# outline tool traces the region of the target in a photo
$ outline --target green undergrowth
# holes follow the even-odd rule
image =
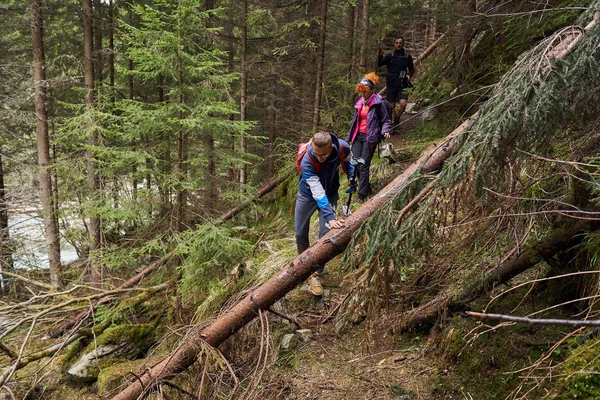
[[[566,351],[567,355],[566,361],[560,366],[560,374],[561,392],[557,397],[557,399],[565,400],[570,399],[593,400],[600,398],[600,352],[598,336],[594,335],[591,339],[587,340],[583,344],[579,344],[577,339],[569,342],[570,345]]]
[[[569,330],[558,326],[533,326],[522,324],[509,324],[502,326],[497,321],[484,324],[457,314],[444,324],[444,328],[437,338],[436,345],[440,363],[448,369],[449,373],[438,377],[434,392],[441,397],[448,394],[464,395],[468,393],[473,399],[506,399],[518,392],[523,393],[533,389],[528,398],[541,398],[556,385],[549,380],[536,388],[532,387],[547,372],[545,367],[531,373],[537,379],[524,379],[528,374],[533,364],[543,357],[548,357],[544,365],[560,363],[564,358],[564,353],[559,350],[551,351],[553,345],[564,337]],[[528,288],[522,288],[506,296],[489,312],[514,315],[516,307],[520,306],[520,314],[526,314],[550,305],[545,302],[546,290],[527,295]],[[547,318],[566,318],[564,311],[556,310]],[[475,310],[485,307],[485,299],[472,305]]]
[[[414,158],[418,158],[427,148],[444,138],[460,124],[460,115],[454,111],[450,110],[448,111],[443,111],[437,115],[435,119],[431,121],[420,122],[406,132],[411,144],[410,150]]]

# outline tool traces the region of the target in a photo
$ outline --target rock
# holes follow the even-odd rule
[[[422,111],[421,116],[421,120],[424,121],[429,121],[433,120],[437,116],[438,112],[435,106],[431,106]]]
[[[415,114],[417,113],[416,108],[417,107],[416,103],[412,102],[408,103],[407,104],[404,113],[409,114]]]
[[[67,372],[67,376],[74,381],[85,382],[93,382],[97,380],[100,371],[105,365],[109,365],[114,362],[113,359],[128,360],[133,360],[143,355],[154,342],[154,327],[148,324],[132,325],[129,324],[125,325],[121,325],[108,329],[93,342],[89,344],[79,357],[72,364],[65,366]],[[74,353],[79,355],[79,348],[74,346]]]
[[[297,334],[301,342],[309,342],[313,337],[312,331],[309,329],[298,329],[300,330],[296,330],[296,334]]]
[[[379,158],[384,159],[388,159],[393,160],[394,148],[392,144],[390,143],[386,143],[384,144],[380,144],[379,147]]]
[[[90,381],[92,382],[96,380],[99,372],[98,360],[103,357],[118,353],[120,346],[116,345],[107,345],[105,346],[101,346],[80,357],[67,372],[72,377],[82,381]],[[127,345],[123,342],[123,346]]]
[[[298,342],[298,336],[295,334],[287,334],[282,337],[281,344],[281,348],[286,350],[295,348],[297,346]]]

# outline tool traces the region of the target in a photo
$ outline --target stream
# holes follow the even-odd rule
[[[29,209],[9,210],[8,221],[8,226],[10,239],[18,243],[17,250],[13,255],[14,265],[14,269],[24,269],[49,268],[48,253],[44,235],[44,230],[43,219],[40,215],[37,209],[31,208]],[[76,250],[68,242],[61,240],[60,249],[61,262],[64,264],[77,260],[78,256]]]

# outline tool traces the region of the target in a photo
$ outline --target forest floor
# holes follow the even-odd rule
[[[280,350],[278,364],[283,377],[290,389],[287,399],[311,399],[330,400],[353,399],[438,399],[432,392],[435,388],[435,381],[443,369],[438,367],[438,360],[426,353],[424,339],[418,336],[407,336],[402,340],[391,332],[383,332],[379,329],[370,329],[362,325],[351,326],[350,331],[339,335],[336,331],[334,320],[330,318],[331,308],[342,301],[343,289],[337,287],[333,274],[324,274],[324,284],[326,291],[324,299],[315,299],[305,286],[298,288],[288,296],[287,302],[298,308],[297,318],[303,328],[311,329],[314,336],[312,340],[302,344],[295,350],[287,352]]]

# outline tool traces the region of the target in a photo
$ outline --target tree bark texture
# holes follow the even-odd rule
[[[445,161],[456,149],[455,137],[463,132],[468,122],[468,119],[449,135],[443,143],[426,151],[419,159],[392,182],[372,198],[347,219],[344,228],[331,231],[312,246],[293,260],[267,281],[216,319],[213,323],[203,330],[190,335],[183,345],[162,361],[142,375],[121,392],[115,396],[113,400],[133,400],[150,388],[155,382],[169,379],[186,369],[195,362],[203,342],[216,347],[257,316],[259,310],[267,309],[299,284],[305,281],[310,274],[343,251],[350,241],[352,235],[365,220],[406,186],[417,172],[431,173],[440,169]]]
[[[269,154],[267,157],[268,177],[275,177],[275,143],[277,136],[277,75],[274,70],[272,74],[269,78],[270,86],[269,96],[270,94],[269,103],[269,149]]]
[[[320,120],[320,110],[323,87],[324,68],[326,39],[326,29],[328,5],[327,0],[323,0],[321,4],[321,11],[319,35],[319,52],[317,58],[317,67],[314,104],[313,115],[313,121],[312,132],[317,132],[318,127]]]
[[[5,271],[12,270],[11,251],[8,244],[9,240],[8,221],[8,207],[6,201],[6,196],[4,180],[4,175],[2,157],[2,150],[0,147],[0,272]],[[5,284],[4,277],[0,275],[0,291],[4,292],[6,288]]]
[[[246,121],[248,73],[247,60],[247,56],[248,48],[247,44],[248,34],[247,24],[248,0],[242,0],[241,4],[242,8],[241,13],[241,41],[240,68],[241,72],[240,81],[240,121]],[[247,182],[247,175],[248,171],[246,163],[240,167],[239,174],[239,181],[241,185],[241,190],[244,191],[243,187]],[[242,131],[240,141],[240,151],[243,156],[247,151],[247,140],[244,132]]]
[[[347,62],[347,78],[352,82],[352,73],[354,61],[354,52],[355,48],[354,43],[354,34],[356,5],[350,3],[348,5],[347,18],[346,45],[348,50],[346,64]]]
[[[186,179],[187,171],[186,164],[187,166],[186,151],[185,152],[186,143],[185,136],[182,129],[183,129],[182,123],[180,122],[180,129],[177,136],[177,154],[176,171],[177,191],[175,217],[175,232],[182,232],[187,210],[187,191],[184,187],[184,182]],[[180,105],[177,112],[177,116],[179,121],[183,119],[182,109],[184,101],[183,94],[183,68],[181,56],[178,56],[178,83],[179,89],[178,102]],[[181,44],[181,27],[179,26],[178,40]]]
[[[47,97],[44,47],[43,36],[43,20],[41,12],[41,0],[31,0],[32,25],[33,71],[35,94],[36,126],[38,162],[39,171],[40,191],[46,243],[48,252],[50,279],[53,287],[57,288],[61,287],[61,266],[59,232],[55,211],[51,167],[47,104],[46,106]]]
[[[103,34],[102,30],[103,14],[103,6],[101,0],[92,0],[93,6],[93,23],[94,47],[93,51],[94,75],[95,85],[100,86],[102,85],[103,73],[103,63],[102,50]]]
[[[367,54],[369,50],[368,41],[368,36],[370,24],[369,23],[369,8],[370,0],[363,0],[362,25],[362,31],[360,53],[360,66],[362,74],[367,72]]]
[[[94,106],[94,71],[93,48],[93,35],[92,4],[92,0],[82,0],[84,33],[84,82],[86,90],[85,101],[89,113]],[[91,283],[96,284],[100,284],[101,280],[101,274],[100,267],[93,253],[96,250],[100,248],[101,234],[101,227],[100,219],[93,210],[89,217],[89,223],[88,225],[90,240],[89,248],[90,254]],[[95,170],[96,166],[95,160],[95,156],[92,150],[86,151],[87,167],[87,177],[89,197],[93,198],[97,195],[98,183],[98,177]],[[91,129],[88,140],[88,145],[93,146],[97,145],[97,133],[95,129]]]
[[[487,273],[479,279],[471,279],[470,284],[465,286],[457,295],[451,289],[441,293],[426,303],[406,313],[403,318],[400,326],[401,330],[409,329],[418,324],[432,321],[448,310],[458,309],[465,306],[469,302],[489,291],[494,287],[507,282],[514,277],[534,266],[545,259],[551,257],[559,252],[570,248],[581,241],[585,237],[580,232],[589,229],[590,225],[588,220],[567,220],[565,226],[555,230],[545,238],[518,256],[503,263]]]

